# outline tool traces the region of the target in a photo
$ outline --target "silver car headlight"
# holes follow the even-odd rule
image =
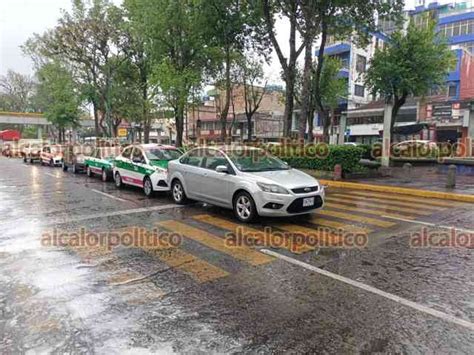
[[[283,187],[280,186],[275,184],[270,184],[259,182],[257,182],[258,187],[263,191],[266,192],[280,194],[289,194],[289,191]]]

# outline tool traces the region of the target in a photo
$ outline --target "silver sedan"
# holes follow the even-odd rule
[[[285,216],[309,213],[323,206],[324,196],[324,190],[316,179],[301,171],[291,168],[284,162],[261,149],[241,146],[226,146],[218,148],[196,148],[183,155],[180,159],[170,162],[168,167],[169,171],[168,177],[174,201],[179,204],[183,204],[189,199],[201,201],[227,208],[233,209],[236,218],[243,222],[251,222],[258,216]]]

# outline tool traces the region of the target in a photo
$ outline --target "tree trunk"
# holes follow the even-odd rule
[[[402,95],[400,98],[396,97],[394,99],[394,103],[392,109],[392,117],[390,127],[391,139],[393,140],[394,129],[396,121],[397,115],[401,107],[405,104],[407,95]]]
[[[228,138],[229,136],[232,141],[233,139],[232,130],[234,126],[236,121],[236,119],[235,106],[234,101],[231,97],[232,109],[232,121],[228,130]]]
[[[314,108],[311,107],[310,110],[310,114],[308,117],[308,142],[313,143],[314,139],[313,133],[314,125]]]
[[[252,139],[252,114],[248,113],[246,116],[247,120],[247,137],[249,143]]]
[[[228,46],[226,49],[226,57],[225,61],[226,66],[225,71],[225,100],[224,105],[221,111],[221,138],[224,143],[226,139],[226,128],[227,116],[229,111],[231,95],[232,86],[230,74],[231,58],[230,53],[230,49]]]
[[[144,135],[144,143],[147,144],[149,143],[149,139],[151,128],[151,120],[149,117],[148,106],[147,102],[148,96],[148,87],[146,81],[146,77],[142,76],[142,113],[143,117]]]
[[[270,40],[275,50],[281,65],[284,74],[283,76],[286,86],[285,104],[283,133],[285,137],[289,137],[291,132],[291,125],[293,116],[294,102],[294,93],[295,79],[296,61],[303,48],[303,45],[296,49],[296,38],[297,16],[299,5],[297,1],[291,1],[288,10],[288,18],[290,22],[289,55],[288,60],[285,56],[276,38],[274,31],[274,22],[271,2],[270,0],[266,0],[262,2],[265,21]]]
[[[286,86],[285,100],[284,121],[284,137],[290,137],[291,133],[294,105],[294,94],[295,80],[294,71],[291,71],[286,75],[287,79],[285,80]]]
[[[310,95],[311,87],[312,58],[312,41],[308,41],[305,49],[304,68],[303,77],[302,100],[301,114],[299,120],[299,127],[298,138],[301,140],[305,138],[307,123],[310,119],[310,103],[311,93]]]
[[[319,114],[320,115],[323,126],[323,140],[325,143],[329,143],[329,134],[330,118],[328,113],[326,110],[322,110]]]
[[[184,105],[180,103],[178,103],[178,105],[175,110],[176,133],[176,139],[175,146],[178,147],[182,147],[183,141],[184,116]],[[170,141],[171,139],[171,134],[170,136]]]
[[[319,49],[317,66],[316,68],[314,82],[314,91],[315,105],[320,116],[323,124],[323,139],[325,142],[329,141],[329,137],[328,124],[326,121],[328,117],[327,112],[325,112],[324,106],[322,100],[322,95],[320,91],[320,84],[322,71],[324,63],[324,52],[327,38],[327,34],[328,28],[326,21],[323,21],[321,25],[321,41]]]
[[[92,102],[93,108],[94,121],[95,129],[95,136],[98,137],[100,136],[101,129],[100,128],[99,121],[98,106],[95,100]]]

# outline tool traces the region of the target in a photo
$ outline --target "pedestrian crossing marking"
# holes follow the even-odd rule
[[[335,217],[339,218],[353,221],[360,222],[377,226],[387,228],[391,227],[395,225],[395,223],[390,222],[374,218],[367,217],[359,215],[354,214],[350,214],[326,209],[318,210],[317,213],[319,215]]]
[[[100,244],[95,246],[69,246],[70,249],[77,253],[83,262],[93,264],[99,261],[98,269],[103,271],[109,273],[106,278],[107,283],[111,285],[122,284],[127,283],[127,281],[141,278],[143,275],[138,272],[122,266],[119,257],[113,253],[109,246]],[[161,297],[164,293],[160,288],[153,284],[153,286],[157,297]],[[124,231],[127,229],[110,232],[117,232]]]
[[[327,202],[326,201],[325,206],[332,208],[338,209],[340,210],[357,212],[375,215],[379,215],[383,214],[389,216],[398,218],[413,219],[415,217],[393,213],[385,212],[381,210],[377,210],[359,207],[360,206],[348,206],[343,204],[337,203]]]
[[[180,271],[188,275],[200,283],[208,282],[220,278],[230,275],[229,273],[222,269],[196,257],[176,247],[171,245],[163,239],[160,239],[159,245],[136,245],[135,247],[143,250],[149,254],[156,257],[170,267]],[[126,229],[123,231],[130,231],[130,229]]]
[[[360,191],[350,191],[349,195],[355,195],[364,197],[368,198],[381,199],[385,202],[387,200],[393,200],[407,202],[413,202],[417,203],[426,208],[430,208],[440,210],[442,209],[435,207],[452,207],[455,205],[459,205],[459,203],[432,199],[428,198],[420,197],[413,197],[408,195],[377,193],[378,192]],[[409,205],[413,206],[413,204],[406,204]]]
[[[319,226],[329,227],[332,228],[337,229],[341,229],[348,232],[355,233],[364,233],[368,234],[372,232],[374,230],[369,229],[369,228],[356,226],[343,223],[336,221],[330,220],[320,217],[316,216],[318,215],[313,215],[310,220],[310,222]]]
[[[227,230],[232,231],[236,231],[239,227],[243,234],[259,242],[268,247],[277,247],[289,250],[294,253],[299,254],[316,249],[304,244],[298,244],[294,243],[292,239],[288,238],[284,243],[281,243],[280,240],[276,241],[276,237],[272,233],[270,236],[271,240],[265,240],[265,236],[263,231],[236,223],[220,218],[215,217],[208,215],[198,215],[193,217],[193,219],[202,222]],[[268,243],[269,245],[264,244]]]
[[[229,273],[222,269],[196,257],[193,255],[176,248],[174,249],[164,249],[148,250],[149,254],[156,256],[170,267],[187,274],[197,281],[201,283],[212,281],[229,275]]]
[[[158,225],[176,233],[180,234],[188,238],[196,241],[213,249],[224,253],[253,265],[258,265],[267,263],[272,261],[274,259],[245,246],[230,246],[226,245],[226,240],[203,230],[175,221],[171,220],[169,221],[165,221],[158,223]]]
[[[360,207],[365,207],[375,209],[378,213],[380,215],[381,210],[399,212],[403,212],[415,214],[420,215],[429,215],[433,213],[432,211],[424,211],[419,209],[404,207],[400,207],[378,202],[379,201],[360,200],[352,199],[342,198],[333,197],[331,195],[326,197],[325,201],[336,202],[349,205],[355,205],[357,209],[360,205]]]
[[[444,210],[444,207],[434,206],[429,206],[425,204],[421,204],[418,200],[418,203],[414,202],[406,202],[395,200],[397,201],[388,200],[385,198],[380,197],[362,196],[354,196],[346,194],[342,194],[336,193],[338,194],[330,194],[331,197],[343,198],[345,200],[349,200],[359,202],[382,203],[387,205],[391,205],[395,207],[417,207],[421,210],[430,210],[434,212]]]
[[[319,245],[313,246],[309,246],[315,242],[321,244],[325,246],[338,245],[342,241],[341,237],[336,235],[333,233],[327,233],[325,232],[321,233],[321,231],[316,228],[311,228],[303,226],[291,224],[282,224],[277,227],[284,230],[295,234],[299,234],[304,236],[307,238],[314,238],[315,240],[309,242],[308,246],[314,250]]]

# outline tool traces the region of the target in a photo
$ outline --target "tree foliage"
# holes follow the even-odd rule
[[[378,95],[388,103],[393,103],[391,127],[392,132],[395,124],[398,111],[405,103],[408,96],[424,96],[432,89],[443,85],[449,72],[455,64],[455,58],[445,41],[436,35],[435,24],[430,22],[428,26],[423,28],[410,24],[406,32],[398,31],[392,35],[390,43],[381,50],[377,50],[374,56],[370,62],[370,66],[365,75],[365,83],[374,95]]]
[[[176,145],[181,147],[183,140],[183,133],[185,109],[192,88],[200,85],[203,73],[208,63],[206,54],[208,53],[209,47],[203,35],[198,1],[188,0],[179,1],[169,0],[126,0],[125,5],[132,21],[139,24],[139,28],[147,37],[146,49],[153,62],[153,68],[152,81],[159,86],[161,93],[175,113],[176,128],[177,134]]]
[[[123,16],[121,10],[108,0],[94,0],[90,2],[83,0],[73,0],[72,12],[64,12],[56,27],[40,35],[36,34],[25,43],[24,51],[32,57],[35,63],[40,64],[50,61],[59,61],[71,67],[83,93],[88,101],[93,107],[96,130],[96,135],[106,134],[113,135],[116,128],[112,118],[111,93],[113,77],[116,69],[120,66],[120,61],[116,57],[120,55],[122,36],[122,26]]]
[[[11,70],[8,70],[6,75],[0,77],[0,111],[21,112],[37,111],[39,109],[35,105],[33,99],[34,96],[36,83],[32,77],[15,72]]]
[[[37,74],[39,83],[38,87],[36,100],[43,110],[44,115],[53,125],[57,129],[58,133],[59,142],[64,141],[64,133],[66,128],[73,128],[78,126],[80,117],[80,105],[82,100],[77,90],[77,86],[70,71],[65,67],[59,63],[55,62],[51,62],[43,66],[39,69]]]

